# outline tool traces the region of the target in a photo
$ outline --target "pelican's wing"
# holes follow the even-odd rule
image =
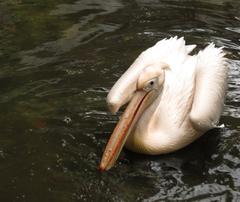
[[[216,126],[218,122],[223,108],[225,95],[227,79],[227,75],[228,69],[225,61],[224,54],[221,48],[215,48],[213,44],[211,44],[204,49],[204,50],[199,52],[197,56],[198,60],[197,63],[196,71],[195,88],[192,107],[190,114],[190,119],[196,129],[200,131],[205,132],[210,129]]]

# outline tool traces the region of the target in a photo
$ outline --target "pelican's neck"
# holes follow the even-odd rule
[[[195,134],[189,122],[189,113],[192,106],[195,83],[195,75],[196,57],[190,57],[179,67],[171,67],[172,71],[167,71],[165,75],[165,82],[162,91],[157,98],[148,109],[147,108],[139,120],[132,134],[131,134],[127,143],[127,147],[135,151],[154,154],[165,153],[178,149],[188,144],[194,137],[188,137],[183,133],[189,130],[189,134]]]
[[[161,93],[149,109],[150,110],[146,110],[146,114],[145,116],[149,118],[149,123],[155,125],[150,127],[156,129],[166,127],[169,131],[169,128],[180,128],[181,126],[187,118],[191,109],[192,105],[194,92],[195,88],[195,76],[196,58],[191,56],[183,63],[181,67],[173,67],[171,71],[167,71],[165,75],[165,83],[163,89]]]

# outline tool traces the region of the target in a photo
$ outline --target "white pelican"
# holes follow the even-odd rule
[[[141,153],[154,155],[172,152],[184,147],[198,138],[207,131],[217,126],[223,108],[227,79],[227,67],[222,48],[215,48],[214,44],[211,44],[194,56],[188,55],[197,45],[185,45],[185,39],[175,37],[168,39],[163,39],[150,48],[140,54],[140,55],[129,68],[114,85],[108,94],[107,101],[109,108],[112,113],[116,113],[120,107],[129,102],[129,103],[112,134],[104,152],[100,165],[100,171],[111,169],[118,157],[124,145],[130,150]]]

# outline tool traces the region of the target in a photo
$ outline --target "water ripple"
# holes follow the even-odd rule
[[[16,1],[18,0],[0,2],[0,21],[3,29],[0,30],[0,55],[1,59],[0,76],[1,91],[0,138],[1,201],[33,201],[37,199],[43,201],[240,201],[240,140],[239,136],[240,132],[240,40],[239,33],[240,22],[239,1],[229,0],[200,0],[196,1],[162,0],[141,0],[131,1],[109,0],[105,1],[95,0]],[[101,156],[107,141],[120,115],[111,115],[108,111],[106,101],[107,94],[114,83],[141,51],[165,37],[169,37],[175,35],[184,36],[188,44],[197,44],[200,49],[212,41],[218,46],[224,46],[229,67],[228,88],[224,111],[221,122],[225,124],[224,128],[212,130],[184,149],[171,154],[156,156],[147,156],[123,150],[115,167],[109,171],[101,174],[97,170]]]
[[[89,3],[88,1],[79,1],[74,4],[67,4],[59,5],[58,8],[50,12],[50,15],[63,15],[70,14],[90,9],[97,9],[95,13],[90,11],[86,16],[81,18],[80,22],[74,24],[63,32],[63,37],[55,41],[47,42],[39,46],[34,49],[26,51],[22,51],[18,54],[21,59],[21,64],[25,65],[19,70],[25,70],[33,67],[37,67],[57,61],[60,55],[70,51],[75,48],[87,43],[97,38],[103,34],[114,31],[120,27],[116,24],[106,24],[102,23],[94,24],[94,26],[91,25],[91,21],[102,15],[107,15],[114,12],[123,6],[117,1],[112,1],[101,3],[98,1]],[[51,57],[40,57],[42,51],[48,51]]]

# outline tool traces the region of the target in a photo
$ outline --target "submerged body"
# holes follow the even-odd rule
[[[227,71],[224,55],[221,48],[216,48],[211,44],[197,54],[192,56],[188,54],[195,48],[195,44],[186,46],[183,38],[178,39],[176,38],[165,39],[143,52],[117,82],[110,91],[107,99],[110,109],[114,114],[121,106],[130,101],[129,105],[125,111],[114,132],[106,148],[100,167],[103,171],[112,167],[125,143],[128,149],[136,152],[148,154],[161,154],[171,152],[179,149],[189,144],[195,140],[208,130],[214,128],[218,123],[223,107],[226,87]],[[138,104],[133,104],[136,109],[131,106],[131,103],[138,94],[143,94],[138,100]],[[120,129],[125,126],[124,130]]]

